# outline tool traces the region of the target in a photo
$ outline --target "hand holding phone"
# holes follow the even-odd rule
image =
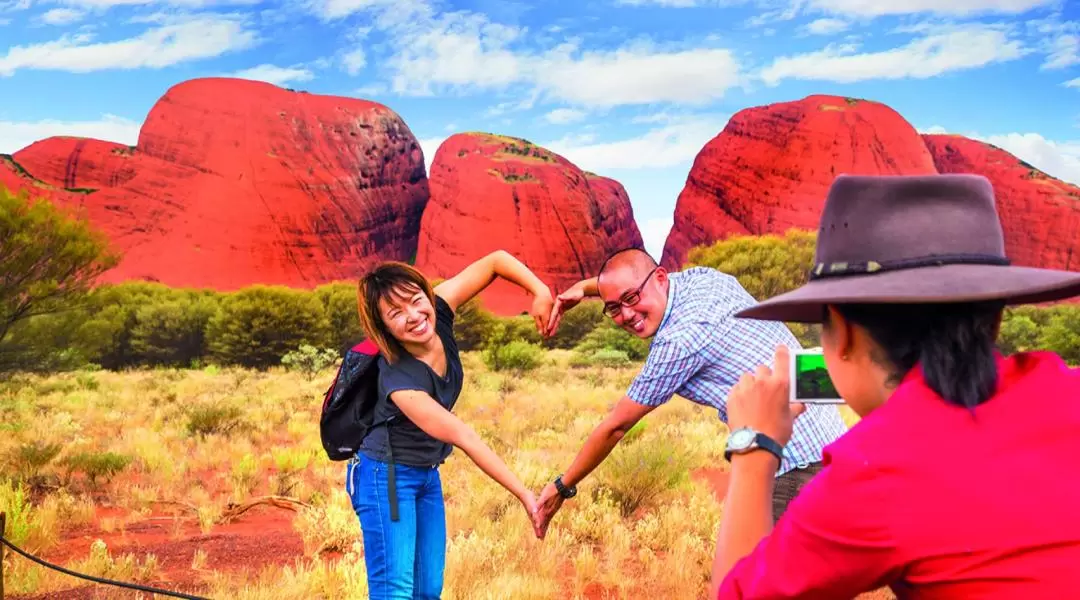
[[[837,392],[826,368],[823,355],[820,348],[813,349],[793,350],[790,363],[790,374],[789,401],[809,404],[844,404],[843,400]]]

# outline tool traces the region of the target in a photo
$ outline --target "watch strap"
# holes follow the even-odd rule
[[[757,446],[768,451],[774,455],[781,463],[783,459],[783,447],[776,441],[762,433],[757,433],[755,439]]]
[[[554,484],[558,492],[562,498],[567,499],[574,497],[576,494],[576,486],[567,488],[562,480],[562,475],[560,475],[554,479]]]
[[[779,443],[763,433],[755,432],[755,436],[753,442],[750,447],[743,450],[736,450],[726,449],[724,453],[725,459],[730,462],[732,454],[738,454],[747,453],[756,449],[763,449],[776,456],[778,460],[782,462],[783,458],[783,447]]]

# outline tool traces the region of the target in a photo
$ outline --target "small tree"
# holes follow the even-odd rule
[[[757,236],[735,236],[718,242],[712,245],[694,248],[689,253],[687,266],[708,266],[736,277],[749,294],[759,301],[790,291],[806,283],[813,264],[816,237],[813,232],[791,229],[782,236],[773,234]]]
[[[0,341],[5,339],[14,324],[34,316],[55,313],[70,307],[85,294],[98,276],[118,264],[119,256],[109,249],[107,239],[84,221],[67,216],[45,198],[31,200],[26,192],[16,195],[0,185]]]

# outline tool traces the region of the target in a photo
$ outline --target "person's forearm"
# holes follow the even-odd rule
[[[742,455],[732,455],[731,473],[726,495],[713,565],[710,598],[714,598],[724,577],[739,560],[750,554],[760,541],[771,532],[773,523],[772,498],[778,461],[771,453],[761,450]]]
[[[522,482],[509,468],[502,459],[487,446],[476,432],[470,428],[466,431],[461,432],[455,443],[482,471],[509,491],[519,499],[524,499],[529,491]]]
[[[593,277],[579,282],[582,287],[586,297],[599,297],[599,293],[597,285],[598,279],[597,277]]]
[[[527,266],[507,251],[497,251],[494,255],[493,268],[494,274],[503,278],[523,288],[534,296],[538,296],[546,292],[551,293],[548,288]]]
[[[581,449],[569,467],[563,475],[563,483],[567,486],[575,486],[595,469],[598,465],[602,463],[622,438],[625,432],[621,430],[602,423],[589,436]]]

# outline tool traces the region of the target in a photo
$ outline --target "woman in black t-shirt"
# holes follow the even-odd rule
[[[505,251],[497,251],[475,262],[433,289],[418,270],[399,262],[385,262],[360,280],[358,303],[361,324],[368,337],[379,347],[379,399],[373,422],[389,424],[372,428],[348,469],[347,489],[361,524],[370,598],[439,598],[443,585],[446,539],[444,503],[438,467],[456,445],[489,476],[511,492],[522,503],[536,532],[536,497],[474,431],[451,412],[463,387],[463,369],[453,332],[454,312],[500,276],[530,292],[534,298],[530,311],[542,336],[554,302],[549,288],[522,263]]]

